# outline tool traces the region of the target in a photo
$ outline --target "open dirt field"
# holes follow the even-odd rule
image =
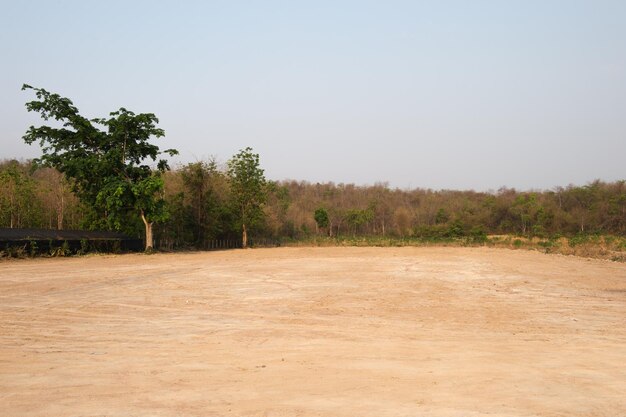
[[[626,264],[529,252],[476,248],[281,248],[202,253],[109,256],[0,262],[0,416],[456,416],[626,416]]]

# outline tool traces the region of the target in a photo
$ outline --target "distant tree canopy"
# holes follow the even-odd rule
[[[559,187],[546,191],[523,192],[505,188],[493,193],[468,191],[400,190],[381,185],[362,187],[349,184],[315,183],[284,181],[265,183],[263,203],[255,207],[253,226],[247,223],[248,239],[296,240],[315,236],[315,231],[321,229],[333,236],[387,236],[401,238],[449,239],[466,236],[479,238],[485,234],[511,234],[530,237],[576,236],[582,233],[626,236],[626,181],[606,182],[596,181],[584,186]],[[170,249],[193,247],[206,249],[212,240],[243,240],[242,215],[231,177],[227,167],[222,168],[214,161],[191,163],[161,174],[160,179],[164,182],[163,198],[169,209],[169,219],[155,226],[155,239],[158,247]],[[55,169],[13,160],[0,162],[0,227],[76,228],[92,218],[94,211],[74,196],[69,185]]]
[[[28,144],[39,142],[44,153],[36,162],[46,166],[54,167],[69,179],[72,189],[90,211],[84,222],[89,228],[105,228],[122,231],[131,231],[139,217],[145,226],[146,250],[151,249],[153,245],[152,225],[156,222],[164,222],[169,216],[162,194],[164,184],[161,174],[169,168],[166,160],[157,158],[163,153],[173,155],[177,153],[173,148],[161,152],[157,146],[150,143],[150,139],[164,137],[164,131],[156,126],[158,119],[152,113],[136,114],[124,108],[111,113],[109,118],[88,119],[81,115],[71,100],[39,88],[24,85],[22,90],[34,90],[37,99],[26,103],[27,111],[38,112],[45,121],[52,119],[60,123],[61,127],[48,126],[30,127],[22,139]],[[146,164],[146,160],[157,161],[155,170]]]

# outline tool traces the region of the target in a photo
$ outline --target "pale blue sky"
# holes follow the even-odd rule
[[[505,186],[527,189],[586,183],[597,178],[610,181],[626,177],[626,1],[326,1],[228,1],[203,2],[113,1],[0,1],[0,158],[27,158],[39,156],[39,149],[22,144],[21,137],[29,125],[40,121],[23,107],[33,96],[19,89],[24,82],[70,97],[86,117],[101,117],[122,106],[137,112],[154,112],[167,134],[158,144],[180,149],[179,163],[200,160],[213,155],[223,162],[246,145],[256,149],[269,178],[370,184],[387,180],[391,186],[488,190]]]

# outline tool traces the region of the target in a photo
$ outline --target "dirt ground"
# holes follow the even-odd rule
[[[279,248],[200,253],[107,256],[7,261],[0,263],[0,416],[455,416],[626,416],[626,264],[530,252],[480,248]]]

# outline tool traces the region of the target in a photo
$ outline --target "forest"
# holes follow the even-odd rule
[[[263,181],[262,196],[258,212],[249,219],[248,230],[252,242],[273,242],[277,244],[321,237],[331,238],[376,236],[402,239],[445,240],[466,237],[480,239],[489,235],[511,235],[527,237],[551,238],[562,236],[601,235],[626,236],[626,181],[604,182],[597,180],[586,185],[572,185],[539,191],[520,191],[510,188],[502,188],[494,192],[417,189],[405,190],[390,187],[384,183],[367,186],[286,180],[282,181]],[[226,167],[212,160],[181,165],[162,174],[163,185],[162,195],[168,214],[165,220],[155,225],[155,247],[168,250],[195,248],[207,249],[213,240],[227,239],[241,240],[241,219],[233,194],[233,178]],[[0,228],[38,228],[57,229],[106,228],[107,222],[93,222],[93,212],[73,193],[71,181],[55,169],[35,164],[31,161],[3,160],[0,164]],[[131,215],[130,219],[117,227],[131,237],[144,237],[141,218]]]
[[[27,144],[40,143],[43,156],[33,160],[0,160],[0,228],[32,228],[66,230],[104,230],[121,232],[130,238],[143,238],[146,250],[213,249],[216,242],[229,242],[228,248],[320,241],[331,244],[363,238],[373,242],[387,241],[484,243],[499,236],[517,236],[531,241],[536,238],[553,242],[564,237],[581,240],[591,236],[618,238],[618,251],[626,247],[626,181],[605,182],[597,180],[585,185],[571,185],[545,190],[520,191],[505,187],[493,192],[393,188],[385,183],[365,186],[339,183],[311,183],[304,181],[267,181],[259,155],[250,147],[241,150],[223,164],[214,159],[184,164],[171,168],[162,154],[177,155],[176,149],[161,150],[153,141],[165,135],[153,113],[136,114],[122,107],[103,118],[86,118],[69,98],[24,84],[22,89],[34,93],[36,99],[26,103],[27,111],[39,114],[44,121],[56,119],[57,125],[30,126],[22,138]]]

